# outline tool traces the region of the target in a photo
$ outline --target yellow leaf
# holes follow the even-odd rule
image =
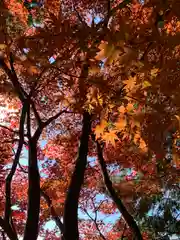
[[[6,44],[0,44],[0,50],[4,50],[7,46]]]
[[[102,137],[102,139],[106,141],[107,144],[111,143],[114,147],[115,145],[115,140],[118,140],[118,138],[114,131],[110,131],[112,132],[106,132]]]
[[[143,85],[143,89],[148,87],[152,86],[150,82],[148,81],[144,81],[142,85]]]
[[[155,68],[150,71],[152,72],[150,72],[152,77],[156,77],[158,75],[159,69],[157,68]]]
[[[147,146],[144,140],[143,140],[141,137],[139,146],[142,151],[147,152]]]
[[[127,123],[125,119],[120,118],[118,121],[118,122],[115,123],[115,126],[117,130],[123,130],[126,126]]]
[[[111,63],[115,60],[116,60],[119,55],[120,51],[121,50],[117,48],[111,43],[101,43],[98,48],[100,49],[100,53],[99,51],[95,57],[96,60],[102,60],[106,59],[106,64],[110,64]]]
[[[141,138],[139,133],[136,133],[134,136],[134,143],[137,144],[140,139]]]
[[[126,84],[125,89],[128,90],[132,90],[136,84],[136,76],[134,77],[129,77],[129,79],[122,82],[125,84]]]
[[[97,98],[97,100],[100,106],[104,105],[103,104],[103,100],[102,95],[101,97],[98,93]]]
[[[105,42],[104,42],[100,44],[98,48],[100,49],[100,50],[95,57],[96,60],[102,60],[106,58],[106,53],[107,45],[109,45]]]
[[[95,131],[96,139],[97,139],[103,135],[104,131],[104,130],[108,125],[107,121],[106,120],[102,120],[99,126],[98,124],[95,129]]]
[[[105,65],[111,64],[112,63],[117,60],[121,52],[119,49],[115,48],[111,49],[111,50],[108,55],[109,55],[107,58],[106,63],[105,61]]]
[[[129,103],[128,104],[126,107],[127,111],[129,112],[133,110],[134,108],[133,104]]]
[[[100,52],[99,51],[95,57],[96,60],[104,60],[105,58],[105,51],[103,48]]]

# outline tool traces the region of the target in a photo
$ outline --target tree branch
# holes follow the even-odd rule
[[[101,145],[97,142],[97,148],[99,164],[100,164],[101,170],[104,180],[105,185],[107,188],[110,194],[112,199],[115,203],[118,209],[122,215],[127,224],[130,228],[132,231],[134,235],[136,240],[143,240],[141,233],[134,219],[130,214],[119,197],[118,196],[109,177],[107,170],[106,164],[103,157]]]
[[[11,185],[12,179],[15,173],[22,149],[24,142],[24,126],[27,109],[27,104],[26,102],[23,106],[20,120],[20,124],[19,131],[20,137],[18,146],[13,163],[10,171],[6,179],[5,190],[5,212],[4,217],[7,222],[10,223],[11,213]]]
[[[100,237],[104,240],[106,240],[105,236],[102,234],[97,222],[97,210],[95,210],[95,218],[93,218],[85,208],[81,209],[86,213],[89,218],[94,222],[96,228],[99,233]]]
[[[38,236],[39,226],[39,222],[40,202],[40,178],[38,166],[37,153],[37,144],[38,138],[36,139],[32,138],[30,135],[30,118],[27,123],[29,126],[27,126],[28,132],[29,147],[28,156],[28,206],[27,217],[24,236],[23,240],[28,240],[33,239],[31,240],[36,240]]]
[[[3,58],[0,58],[0,65],[6,73],[8,76],[13,85],[14,88],[18,95],[20,100],[24,103],[25,100],[27,96],[27,94],[24,90],[19,82],[15,71],[13,65],[13,61],[12,54],[10,54],[10,63],[11,69],[9,69],[5,62]]]
[[[64,228],[63,224],[60,219],[57,215],[54,208],[52,204],[52,202],[49,196],[41,189],[40,192],[41,192],[41,196],[46,200],[47,204],[50,209],[51,214],[53,219],[58,227],[61,233],[63,234]]]
[[[65,203],[63,220],[64,226],[64,232],[63,236],[65,240],[75,240],[79,239],[78,224],[78,204],[80,192],[82,184],[83,184],[85,171],[87,162],[88,146],[89,136],[91,129],[91,117],[88,112],[84,112],[83,116],[83,120],[82,135],[81,135],[79,151],[74,171],[72,175],[70,184],[68,189],[66,198]]]
[[[12,129],[6,126],[0,124],[0,128],[3,128],[15,134],[19,134],[19,131],[15,131]]]

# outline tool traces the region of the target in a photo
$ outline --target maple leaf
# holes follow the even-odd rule
[[[116,131],[109,131],[111,132],[107,132],[102,135],[102,139],[105,140],[105,141],[108,146],[109,143],[113,145],[114,147],[115,145],[115,140],[119,140],[119,139],[116,134]]]
[[[142,89],[144,89],[148,87],[152,86],[150,82],[148,81],[144,81],[142,84]]]
[[[127,111],[130,112],[134,109],[134,105],[130,103],[128,103],[128,105],[126,107]]]
[[[117,122],[114,124],[117,130],[119,131],[124,130],[127,124],[127,121],[123,118],[119,118]]]
[[[130,75],[129,79],[128,79],[122,82],[127,85],[124,87],[127,91],[130,91],[135,87],[136,83],[136,75],[135,77],[131,77]]]
[[[150,73],[152,77],[156,77],[158,75],[159,69],[157,68],[153,68]]]
[[[118,109],[119,112],[121,113],[125,113],[126,110],[124,106],[120,106]]]
[[[102,120],[99,125],[97,125],[94,132],[95,132],[96,138],[97,139],[103,135],[105,129],[108,125],[107,121],[106,120]]]

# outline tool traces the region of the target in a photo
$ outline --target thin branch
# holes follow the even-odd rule
[[[47,120],[47,121],[41,123],[38,127],[36,131],[37,132],[35,132],[33,137],[34,141],[38,141],[37,140],[40,136],[44,128],[48,126],[51,122],[55,120],[64,113],[72,113],[67,111],[67,110],[63,110],[61,111]]]
[[[51,214],[53,219],[61,232],[63,235],[64,228],[63,224],[60,219],[57,215],[55,210],[52,204],[52,202],[49,196],[41,189],[40,190],[41,196],[46,200],[47,204],[50,209]]]
[[[19,129],[20,137],[18,146],[13,163],[10,171],[6,179],[5,190],[6,195],[5,206],[5,213],[4,217],[7,222],[10,222],[11,212],[11,185],[12,179],[15,173],[22,149],[24,142],[24,126],[27,109],[27,104],[26,102],[23,106],[20,121],[20,125]]]
[[[19,134],[19,131],[15,131],[12,129],[6,126],[0,124],[0,128],[3,128],[13,133],[18,134]]]
[[[27,171],[23,168],[19,162],[18,161],[18,165],[22,172],[28,174],[28,171]]]
[[[44,127],[48,126],[51,122],[55,120],[63,114],[66,113],[72,113],[67,111],[67,110],[63,110],[61,111],[47,120],[46,122],[43,122],[43,127]]]
[[[99,163],[101,168],[101,170],[104,180],[105,185],[107,188],[110,194],[112,199],[115,203],[118,209],[122,215],[124,219],[133,233],[135,237],[135,239],[139,240],[143,240],[140,230],[136,223],[134,219],[130,214],[121,200],[117,194],[113,186],[113,184],[109,177],[105,161],[103,157],[102,149],[101,145],[97,142],[96,141],[97,146],[97,150]]]
[[[9,68],[6,64],[3,58],[0,58],[0,65],[6,73],[8,76],[14,87],[14,88],[18,95],[22,103],[23,102],[24,102],[27,95],[27,94],[23,89],[21,85],[18,80],[16,73],[14,69],[13,64],[12,54],[10,54],[10,63],[11,69],[9,69]]]
[[[105,236],[102,234],[97,222],[97,211],[95,211],[96,217],[95,215],[95,219],[91,216],[87,210],[83,208],[82,210],[86,213],[89,218],[93,221],[98,232],[100,236],[103,240],[106,240]]]

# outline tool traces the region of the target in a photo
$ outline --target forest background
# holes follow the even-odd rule
[[[0,239],[5,240],[34,240],[38,239],[85,240],[159,240],[178,239],[180,231],[180,197],[179,193],[180,149],[180,82],[179,78],[180,64],[180,0],[123,0],[95,0],[43,0],[1,0],[0,5],[0,208]]]

